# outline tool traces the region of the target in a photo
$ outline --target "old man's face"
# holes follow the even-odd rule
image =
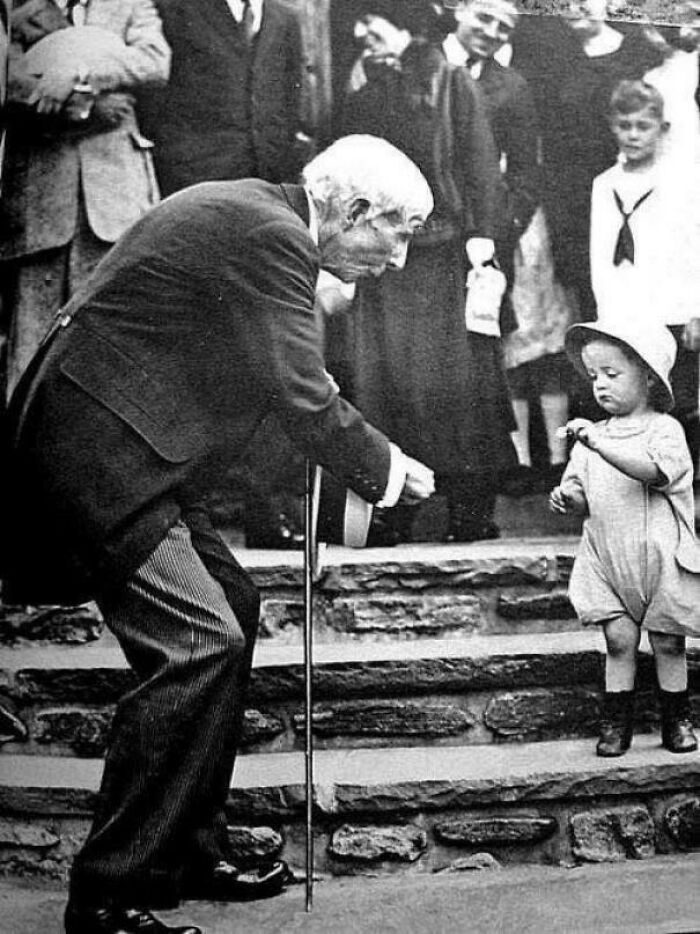
[[[417,228],[424,223],[425,218],[415,215],[408,217],[401,211],[392,211],[372,215],[366,202],[357,199],[349,210],[347,219],[329,236],[321,243],[322,267],[347,283],[371,276],[377,277],[388,269],[402,269],[405,264],[409,243]]]

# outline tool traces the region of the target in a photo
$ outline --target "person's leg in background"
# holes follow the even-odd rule
[[[670,375],[671,384],[674,392],[675,406],[671,413],[679,420],[683,428],[693,464],[694,478],[698,478],[700,451],[700,418],[698,398],[700,380],[699,375],[699,357],[697,352],[687,349],[683,341],[684,325],[669,327],[676,340],[678,349],[676,361]]]

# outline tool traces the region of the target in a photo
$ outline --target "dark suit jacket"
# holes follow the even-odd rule
[[[320,257],[303,218],[308,212],[304,189],[251,180],[202,184],[172,196],[139,221],[109,253],[86,286],[65,306],[66,321],[34,360],[13,398],[7,427],[12,453],[3,455],[6,478],[5,560],[16,597],[31,602],[80,601],[126,579],[156,546],[179,515],[204,494],[243,453],[261,419],[274,412],[297,445],[365,499],[376,502],[384,493],[390,469],[389,444],[339,394],[324,368],[321,331],[313,306]]]
[[[303,63],[300,24],[294,11],[275,0],[265,0],[261,27],[250,52],[242,42],[240,30],[225,0],[159,0],[158,5],[166,38],[172,49],[171,77],[167,88],[143,100],[144,131],[156,141],[156,166],[164,195],[199,181],[257,176],[273,182],[296,181],[299,167],[294,144],[295,134],[300,128],[301,99],[300,94]]]
[[[482,95],[497,149],[506,156],[507,168],[505,176],[508,192],[508,217],[520,234],[526,229],[539,202],[540,192],[540,182],[537,155],[538,122],[533,98],[527,83],[521,74],[512,68],[506,68],[493,59],[488,59],[484,64],[477,83]]]

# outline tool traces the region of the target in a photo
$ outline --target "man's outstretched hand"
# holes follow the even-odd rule
[[[403,490],[399,502],[406,504],[415,504],[431,496],[435,491],[434,473],[429,467],[407,456],[406,477]]]

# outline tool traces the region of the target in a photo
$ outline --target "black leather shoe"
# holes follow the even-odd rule
[[[691,710],[687,691],[677,692],[660,691],[662,722],[661,726],[662,744],[668,750],[675,753],[685,753],[697,750],[698,744],[691,720]]]
[[[268,866],[243,871],[229,861],[219,861],[208,875],[194,877],[184,890],[185,898],[203,899],[217,901],[245,901],[270,897],[279,894],[290,877],[288,866],[284,861],[277,861]]]
[[[145,909],[109,907],[96,908],[76,905],[69,903],[65,915],[65,934],[202,934],[201,928],[192,925],[170,926],[160,921],[150,912]]]
[[[618,757],[623,755],[630,747],[633,735],[634,699],[633,691],[606,692],[603,701],[603,710],[600,725],[599,739],[596,748],[596,754],[600,757]]]

